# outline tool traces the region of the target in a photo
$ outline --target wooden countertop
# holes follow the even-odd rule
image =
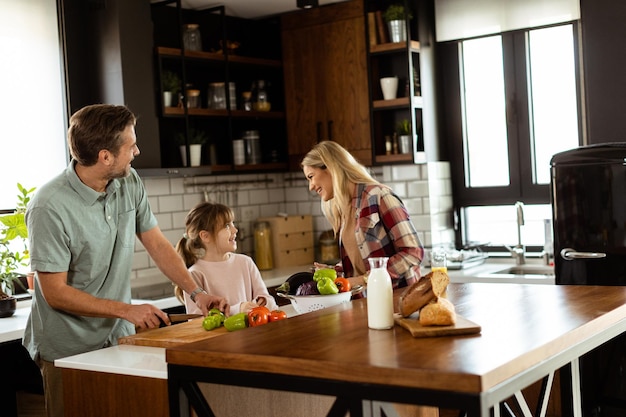
[[[566,351],[575,357],[593,338],[593,343],[613,337],[626,329],[626,287],[572,286],[473,283],[469,284],[449,284],[448,297],[456,305],[457,313],[481,326],[483,331],[476,335],[415,338],[406,330],[397,326],[391,330],[368,330],[366,298],[351,303],[299,316],[273,324],[226,334],[216,339],[176,346],[166,350],[166,361],[170,364],[280,374],[300,377],[470,393],[480,393],[491,389],[502,382],[519,375],[549,359],[560,358]],[[563,365],[572,359],[563,355]]]

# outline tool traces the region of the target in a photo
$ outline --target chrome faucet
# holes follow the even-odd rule
[[[525,225],[523,209],[524,205],[522,202],[518,201],[515,205],[517,217],[516,217],[518,237],[518,244],[514,247],[510,247],[506,245],[505,246],[509,251],[516,262],[516,265],[520,265],[525,264],[525,248],[522,243],[521,230],[521,226]]]

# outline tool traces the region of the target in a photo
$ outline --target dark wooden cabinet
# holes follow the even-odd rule
[[[410,13],[410,17],[400,21],[406,32],[406,38],[399,41],[390,36],[388,24],[383,18],[386,10],[391,6],[389,2],[378,0],[366,0],[366,9],[370,94],[372,129],[372,143],[375,164],[402,163],[419,163],[427,161],[423,133],[425,101],[422,92],[422,46],[420,42],[419,22],[420,4],[416,1],[408,1],[401,2]],[[381,77],[397,77],[398,83],[397,95],[395,99],[384,99],[380,83]],[[408,136],[410,143],[409,149],[403,150],[400,144],[400,135]],[[401,132],[400,125],[408,126],[408,130]],[[432,91],[426,85],[425,92]]]
[[[280,26],[277,19],[251,20],[225,16],[224,5],[199,11],[182,9],[179,2],[171,1],[176,7],[165,7],[162,3],[153,5],[152,16],[154,27],[154,39],[157,106],[156,110],[159,123],[159,145],[161,152],[161,167],[168,172],[178,173],[181,167],[190,167],[191,159],[189,150],[194,141],[194,133],[203,132],[206,140],[202,147],[200,165],[191,170],[191,175],[219,173],[278,171],[287,169],[287,151],[281,49],[280,44]],[[260,160],[236,164],[233,155],[233,140],[243,139],[246,131],[258,131],[261,156]],[[259,80],[264,81],[271,106],[269,111],[245,111],[241,93],[253,90],[251,86]],[[180,100],[177,96],[171,105],[166,106],[162,100],[164,89],[163,79],[166,72],[176,74],[180,80]],[[183,26],[190,23],[198,24],[201,37],[202,50],[185,50]],[[224,89],[225,105],[219,108],[210,103],[210,87],[219,83]],[[198,105],[191,105],[189,99],[191,89],[199,92]],[[236,43],[238,48],[225,50],[222,45]]]
[[[286,14],[281,18],[289,162],[291,170],[298,170],[301,159],[314,143],[324,140],[333,140],[343,145],[360,161],[369,166],[372,162],[367,69],[363,0],[353,0],[347,2]]]

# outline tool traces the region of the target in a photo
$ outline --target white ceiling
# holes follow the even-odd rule
[[[230,16],[252,19],[260,18],[297,10],[296,0],[226,0],[222,1],[206,0],[181,0],[182,7],[188,9],[200,10],[216,6],[224,5],[226,14]],[[340,2],[345,0],[319,0],[319,6]],[[156,2],[160,0],[150,0]]]

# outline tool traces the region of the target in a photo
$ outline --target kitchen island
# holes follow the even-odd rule
[[[574,393],[579,393],[578,360],[581,356],[626,331],[626,288],[622,287],[470,283],[449,285],[448,295],[460,315],[480,325],[481,334],[449,337],[416,338],[400,327],[384,331],[368,329],[366,299],[356,300],[352,303],[298,316],[275,325],[227,334],[216,339],[166,349],[171,416],[187,415],[187,398],[200,416],[212,415],[211,406],[202,394],[203,383],[266,388],[294,392],[302,392],[337,397],[328,415],[362,415],[362,400],[402,402],[465,410],[472,416],[488,417],[493,407],[526,387],[547,376],[549,381],[556,370],[571,365]],[[580,396],[573,395],[575,416],[581,416]]]
[[[160,347],[134,346],[117,346],[63,359],[57,361],[57,366],[65,368],[64,373],[72,374],[72,383],[83,391],[93,388],[93,395],[100,395],[107,398],[107,408],[117,402],[123,408],[128,400],[125,393],[131,392],[135,395],[134,405],[142,404],[144,412],[148,407],[157,409],[154,415],[167,414],[167,410],[162,410],[162,400],[167,394],[167,365],[165,361],[165,349],[161,343]],[[495,278],[488,277],[489,273],[512,266],[511,259],[491,262],[458,271],[449,271],[452,282],[465,282],[474,279],[484,279],[490,282],[511,282]],[[211,385],[208,390],[206,384],[202,384],[202,392],[209,392],[208,396],[220,396],[230,398],[249,398],[252,403],[259,398],[249,389]],[[267,286],[280,285],[293,273],[306,270],[306,266],[261,271]],[[301,394],[297,402],[318,406],[322,405],[328,409],[332,404],[333,398],[329,396],[316,396]],[[103,411],[111,410],[104,407],[93,408],[98,402],[84,403],[81,396],[73,397],[77,407],[75,415],[81,415],[81,408],[86,407],[95,412],[99,410],[104,413],[94,415],[110,415]],[[270,406],[275,403],[287,404],[279,391],[274,391],[265,405]],[[536,283],[553,284],[553,279],[547,278],[542,280],[530,281]],[[145,388],[149,386],[151,395],[144,397],[141,393]],[[153,401],[153,392],[162,392],[157,401]],[[282,307],[290,310],[290,316],[293,311],[291,305]],[[429,272],[428,268],[424,268],[423,274]],[[399,328],[395,331],[405,331]],[[246,332],[255,330],[250,328]]]

